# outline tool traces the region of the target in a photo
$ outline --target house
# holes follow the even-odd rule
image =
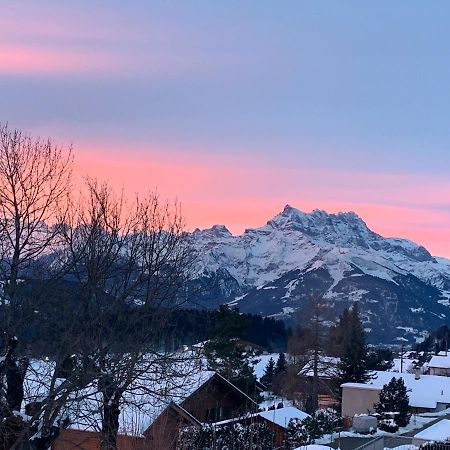
[[[325,408],[332,407],[337,403],[336,396],[339,387],[336,382],[339,377],[339,370],[340,358],[321,355],[317,362],[317,371],[319,379],[319,408]],[[300,393],[300,399],[305,400],[311,391],[312,387],[314,372],[314,360],[312,359],[305,364],[299,372],[298,376],[303,377],[305,381],[305,385]]]
[[[428,367],[430,375],[446,376],[449,377],[450,375],[450,355],[447,355],[446,352],[441,352],[437,355],[433,356],[428,364]]]
[[[418,447],[429,442],[446,442],[450,440],[450,420],[443,419],[422,431],[413,436],[412,444]]]
[[[379,395],[384,385],[388,383],[393,377],[398,378],[403,378],[405,384],[408,392],[410,408],[412,413],[431,412],[440,411],[450,407],[450,377],[437,376],[433,375],[422,375],[418,372],[415,374],[406,373],[400,374],[393,372],[378,371],[373,373],[373,379],[368,383],[345,383],[341,385],[342,391],[342,417],[352,417],[356,414],[363,414],[374,411],[374,406],[379,400]]]
[[[211,371],[199,370],[185,375],[179,374],[180,379],[172,378],[165,380],[145,380],[142,392],[136,388],[122,408],[119,421],[118,450],[175,450],[179,431],[184,426],[200,427],[205,423],[212,423],[222,420],[245,416],[256,412],[258,405],[248,396],[218,373]],[[64,430],[52,446],[51,450],[100,450],[101,437],[98,431],[101,427],[101,403],[94,393],[83,411],[83,404],[77,404],[71,416],[72,423],[71,428]],[[161,395],[157,398],[146,396],[146,389],[159,390]],[[167,387],[170,383],[172,388]]]
[[[302,420],[310,416],[306,413],[292,406],[260,412],[257,414],[260,421],[265,422],[269,429],[274,432],[274,448],[281,448],[284,444],[286,436],[286,430],[291,420],[294,419]]]
[[[183,425],[201,426],[202,423],[215,423],[249,415],[257,410],[257,405],[253,400],[218,373],[212,372],[210,377],[188,396],[177,403],[173,402],[168,405],[149,426],[143,433],[146,439],[148,448],[154,450],[165,449],[169,450],[175,449],[179,431]]]
[[[199,342],[195,344],[194,343],[191,347],[187,347],[185,351],[191,351],[197,354],[202,355],[205,353],[205,345],[209,343],[209,339],[205,341]]]
[[[319,356],[317,363],[317,369],[319,378],[323,379],[333,379],[339,377],[339,370],[340,358],[336,357],[324,356]],[[308,377],[312,377],[314,374],[314,360],[310,359],[302,368],[298,374]]]

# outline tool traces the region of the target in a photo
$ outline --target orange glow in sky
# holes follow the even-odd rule
[[[448,84],[450,69],[448,30],[450,3],[432,7],[428,3],[394,2],[308,2],[288,1],[283,9],[257,0],[242,2],[167,2],[67,2],[22,0],[8,3],[0,15],[0,121],[37,136],[50,137],[60,144],[74,143],[77,176],[88,174],[107,180],[130,193],[158,189],[162,197],[180,200],[189,229],[224,224],[235,234],[262,225],[289,204],[307,212],[317,208],[332,212],[354,210],[372,230],[386,236],[409,238],[427,247],[432,254],[450,257],[450,133],[450,102]]]
[[[395,174],[340,173],[325,170],[297,167],[277,167],[275,162],[262,158],[257,162],[244,155],[238,158],[213,157],[198,153],[187,157],[172,151],[120,152],[112,146],[112,150],[99,149],[78,152],[76,157],[77,175],[91,174],[108,181],[118,189],[123,187],[128,194],[157,190],[163,197],[180,200],[189,230],[210,227],[215,224],[225,224],[233,234],[240,234],[247,228],[262,226],[288,204],[307,212],[317,208],[330,212],[356,211],[372,230],[387,237],[398,237],[407,238],[426,246],[431,253],[440,256],[450,255],[449,228],[449,212],[441,208],[450,194],[450,183],[424,184],[424,179]],[[358,193],[351,192],[355,183],[360,186]],[[385,193],[390,193],[387,202]]]

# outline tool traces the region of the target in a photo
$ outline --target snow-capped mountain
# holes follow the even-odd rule
[[[198,256],[195,268],[196,280],[211,290],[205,289],[201,300],[214,306],[224,302],[239,306],[240,311],[278,317],[290,321],[297,320],[303,303],[314,296],[323,295],[335,317],[350,303],[357,301],[372,340],[410,339],[443,323],[450,315],[450,260],[433,257],[424,247],[405,239],[385,238],[370,230],[361,218],[352,212],[347,213],[329,214],[321,210],[305,213],[288,205],[263,227],[246,230],[241,236],[233,236],[225,226],[217,225],[209,229],[193,231],[192,237]]]

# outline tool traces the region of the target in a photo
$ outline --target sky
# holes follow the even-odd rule
[[[303,210],[356,211],[374,231],[384,235],[408,238],[426,246],[433,254],[450,257],[450,32],[448,28],[449,1],[386,0],[370,1],[285,0],[280,2],[260,0],[233,1],[187,0],[159,1],[18,0],[3,3],[0,18],[0,120],[35,135],[53,138],[58,144],[74,146],[77,177],[89,173],[131,193],[157,189],[162,197],[180,201],[189,230],[224,223],[234,234],[263,224],[289,204]]]

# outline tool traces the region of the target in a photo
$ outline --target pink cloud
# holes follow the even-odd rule
[[[450,208],[444,208],[450,193],[450,183],[438,180],[432,183],[421,178],[396,174],[356,173],[292,166],[284,167],[272,158],[241,156],[228,157],[221,153],[182,153],[172,149],[147,149],[143,151],[120,152],[113,148],[109,151],[98,149],[87,152],[85,146],[77,154],[78,174],[90,173],[110,181],[118,187],[124,186],[129,193],[157,189],[163,197],[178,198],[181,202],[189,228],[206,227],[223,222],[233,233],[240,233],[246,228],[260,226],[277,213],[288,203],[306,211],[318,208],[333,212],[353,210],[359,214],[373,230],[383,235],[408,238],[426,246],[432,253],[450,256]]]
[[[91,53],[44,48],[36,48],[28,46],[6,46],[0,46],[0,73],[7,74],[25,74],[76,73],[82,73],[94,70],[103,70],[112,66],[112,61],[103,55]]]

